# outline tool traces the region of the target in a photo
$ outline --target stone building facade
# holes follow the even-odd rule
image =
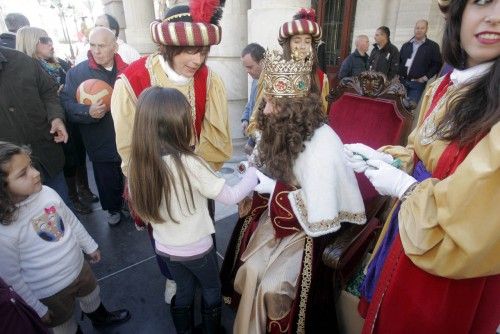
[[[369,35],[371,43],[374,43],[373,36],[377,27],[384,25],[390,28],[392,41],[398,48],[413,36],[413,26],[418,19],[425,19],[429,21],[429,37],[440,44],[444,20],[439,11],[436,0],[326,0],[321,1],[299,0],[226,0],[222,22],[222,42],[211,49],[208,64],[223,78],[227,92],[232,137],[235,141],[243,137],[240,125],[240,119],[248,94],[249,80],[240,62],[240,52],[247,43],[256,42],[267,48],[278,48],[277,37],[279,27],[284,22],[290,20],[293,14],[301,7],[315,7],[318,13],[325,12],[323,8],[333,1],[344,3],[352,1],[354,10],[352,14],[348,49],[353,49],[353,36],[364,34]],[[160,18],[169,6],[188,2],[183,0],[102,0],[106,12],[116,17],[123,28],[124,39],[142,54],[148,54],[154,51],[155,47],[150,38],[149,23],[156,18]],[[328,21],[329,17],[322,17],[323,24]],[[341,59],[333,60],[338,63]],[[352,50],[346,50],[347,54]]]

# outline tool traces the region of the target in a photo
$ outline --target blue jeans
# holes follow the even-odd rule
[[[201,286],[203,299],[206,308],[219,306],[222,298],[221,293],[221,285],[219,277],[219,273],[215,247],[213,247],[210,251],[202,257],[198,259],[185,261],[173,261],[168,257],[163,257],[173,278],[177,285],[175,304],[176,307],[187,307],[192,305],[194,300],[196,288],[197,284]]]
[[[405,79],[401,81],[407,91],[407,97],[413,101],[418,105],[419,102],[425,88],[426,84],[427,83],[421,83],[416,81],[412,81],[407,79]]]
[[[63,200],[66,205],[71,208],[72,208],[72,203],[69,198],[68,188],[66,182],[62,169],[59,173],[52,177],[51,178],[45,175],[44,174],[43,180],[43,184],[51,188],[56,191]]]

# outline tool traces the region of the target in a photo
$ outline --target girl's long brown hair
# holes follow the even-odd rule
[[[129,186],[132,207],[140,218],[148,222],[160,223],[165,222],[165,217],[160,216],[160,207],[164,199],[169,218],[176,222],[171,215],[171,190],[173,189],[179,201],[184,198],[186,205],[190,211],[195,209],[191,184],[189,178],[181,160],[181,156],[192,156],[197,158],[190,146],[190,141],[193,135],[191,108],[188,101],[182,93],[175,89],[170,88],[150,87],[140,95],[136,110],[132,139],[129,174]],[[169,155],[181,180],[182,189],[176,189],[173,172],[161,157]]]
[[[312,138],[315,130],[324,124],[325,118],[320,98],[317,94],[310,94],[304,97],[290,98],[273,98],[266,103],[272,103],[275,112],[269,115],[263,114],[264,103],[259,107],[257,115],[258,128],[262,130],[262,134],[258,149],[259,153],[259,158],[273,178],[278,179],[291,185],[295,179],[293,172],[293,165],[300,152],[305,149],[304,143]]]

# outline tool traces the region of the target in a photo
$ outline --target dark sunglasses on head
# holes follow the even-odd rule
[[[49,37],[40,37],[39,40],[40,43],[43,44],[48,44],[52,43],[52,39]]]

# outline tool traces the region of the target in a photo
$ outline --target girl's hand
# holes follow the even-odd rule
[[[97,250],[87,255],[90,257],[89,263],[94,264],[100,262],[101,258],[101,255],[99,250],[97,248]]]

